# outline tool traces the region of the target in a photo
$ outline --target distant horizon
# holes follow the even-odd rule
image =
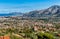
[[[24,13],[36,10],[40,10],[48,8],[51,6],[55,5],[59,5],[60,7],[60,0],[0,0],[0,14],[3,13],[16,12],[20,12]]]

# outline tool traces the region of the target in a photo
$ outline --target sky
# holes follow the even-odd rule
[[[20,12],[25,13],[30,11],[37,10],[45,9],[53,5],[60,5],[60,0],[0,0],[0,13],[4,13],[15,12]]]

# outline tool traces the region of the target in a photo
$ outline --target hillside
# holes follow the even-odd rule
[[[52,6],[46,9],[42,10],[37,10],[29,12],[23,15],[25,17],[60,17],[60,6],[59,5],[55,5],[53,6]]]

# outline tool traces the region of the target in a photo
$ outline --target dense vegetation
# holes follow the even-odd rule
[[[31,28],[29,31],[28,29],[23,31],[23,32],[21,31],[18,32],[17,29],[7,29],[5,30],[6,29],[1,30],[0,35],[0,36],[4,36],[7,35],[11,37],[11,39],[54,39],[54,36],[52,34],[39,32],[32,31]],[[24,32],[24,31],[25,31],[26,32]]]

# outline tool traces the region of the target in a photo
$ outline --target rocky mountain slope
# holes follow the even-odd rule
[[[60,6],[56,5],[55,5],[53,6],[52,6],[46,9],[42,10],[40,10],[32,11],[23,15],[25,18],[25,16],[28,17],[60,17]]]

